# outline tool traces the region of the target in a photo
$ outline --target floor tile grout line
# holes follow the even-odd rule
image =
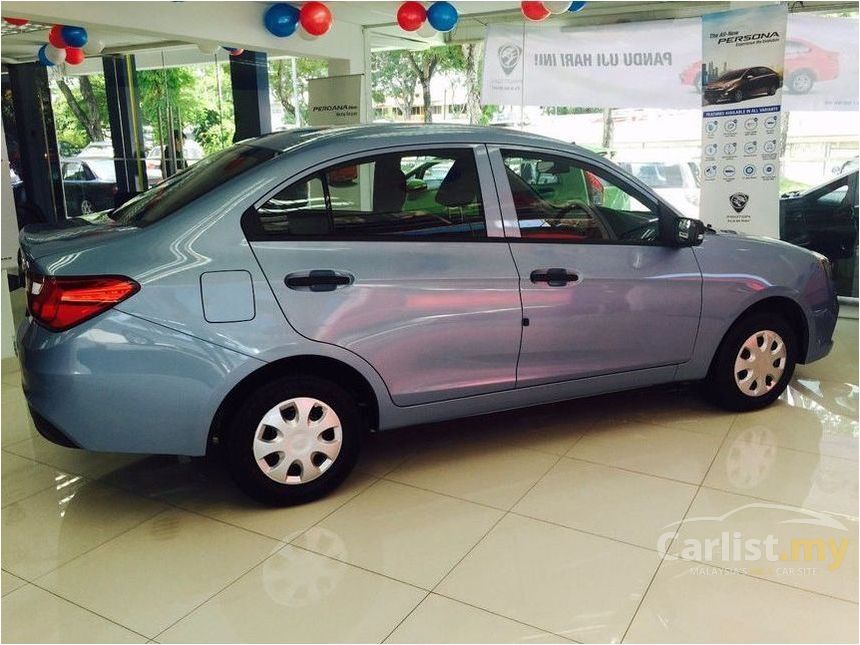
[[[280,546],[274,551],[270,553],[255,563],[247,569],[231,580],[225,585],[208,596],[166,627],[158,632],[153,637],[147,637],[152,640],[156,640],[163,634],[199,609],[204,605],[219,595],[238,582],[266,561],[275,556],[281,551],[289,545],[279,542]]]
[[[50,589],[31,581],[28,584],[33,586],[80,609],[85,611],[141,637],[149,640],[150,637],[135,630],[130,627],[118,622],[91,609]],[[25,585],[14,591],[25,588]],[[7,594],[4,598],[8,598]]]
[[[711,484],[707,484],[703,483],[700,488],[707,490],[745,497],[759,501],[777,504],[785,504],[825,513],[851,521],[859,521],[860,517],[842,512],[808,506],[803,506],[790,502],[773,498],[762,497],[718,487]]]
[[[358,569],[367,573],[393,581],[413,588],[421,592],[430,592],[431,590],[415,583],[400,579],[355,563],[345,561],[335,557],[309,548],[298,544],[288,543],[282,547],[292,547],[317,556],[323,557],[334,562],[345,565],[352,568]]]
[[[444,581],[459,565],[495,528],[508,515],[509,511],[503,511],[499,517],[487,530],[448,570],[433,586],[424,597],[386,636],[381,642],[387,641],[391,636],[400,626],[417,608],[432,593],[441,585]],[[516,500],[511,506],[512,508],[561,460],[561,456],[557,456],[556,461],[533,483],[531,487]]]
[[[645,601],[656,578],[665,561],[669,551],[674,543],[688,514],[699,494],[703,483],[714,464],[738,417],[737,413],[726,430],[719,445],[714,453],[710,463],[697,486],[696,490],[690,501],[684,514],[675,531],[671,541],[667,546],[644,591],[619,641],[623,644],[641,608]]]
[[[378,484],[383,478],[370,475],[375,478],[371,483],[329,512],[309,526],[302,530],[296,535],[291,538],[285,544],[293,545],[299,539],[305,535],[311,530],[321,524],[322,522],[354,500],[359,497]]]
[[[530,487],[517,498],[507,511],[504,512],[497,520],[439,580],[430,591],[432,594],[451,574],[487,537],[503,520],[511,514],[511,509],[515,508],[547,475],[550,472],[562,461],[564,455],[558,455],[556,459],[544,472],[541,476],[536,479]],[[571,448],[582,439],[583,435],[579,435],[575,440]],[[559,636],[550,630],[541,630]]]
[[[75,556],[69,560],[54,568],[49,571],[34,577],[31,583],[35,583],[42,580],[56,571],[61,568],[71,564],[79,559],[136,529],[147,522],[152,520],[170,510],[169,508],[162,508],[145,519],[122,531],[116,535],[93,547]]]
[[[567,460],[578,461],[594,465],[615,469],[626,472],[655,478],[674,483],[677,483],[695,487],[699,485],[697,482],[693,482],[669,477],[643,471],[597,461],[567,455],[563,455],[562,458]]]
[[[427,595],[435,595],[446,599],[493,615],[504,619],[544,633],[560,637],[567,641],[575,643],[580,643],[580,642],[543,628],[506,615],[493,610],[482,607],[461,599],[453,597],[439,591],[432,591]]]
[[[780,581],[751,574],[740,570],[698,560],[667,554],[667,559],[674,561],[685,563],[694,563],[705,567],[709,567],[747,578],[750,578],[765,583],[770,583],[799,592],[810,594],[824,598],[853,605],[860,605],[860,600],[856,601],[815,590],[796,586]]]
[[[136,529],[142,525],[160,515],[170,509],[164,508],[157,508],[153,513],[113,536],[104,540],[77,554],[68,560],[34,577],[30,582],[38,581],[53,573],[59,569],[92,552],[127,533]],[[19,577],[23,577],[18,574],[13,574]]]

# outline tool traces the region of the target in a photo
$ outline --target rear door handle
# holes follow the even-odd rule
[[[532,283],[545,282],[552,287],[561,287],[565,286],[569,283],[576,283],[579,279],[579,275],[562,268],[551,268],[549,269],[540,269],[532,271],[530,275],[530,279]]]
[[[324,292],[333,291],[337,288],[347,286],[353,283],[354,279],[352,275],[331,270],[311,270],[310,272],[294,273],[290,274],[285,277],[285,283],[288,288],[295,290],[317,292]]]

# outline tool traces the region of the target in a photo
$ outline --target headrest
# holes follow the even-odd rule
[[[476,167],[474,161],[469,157],[460,157],[454,162],[440,185],[435,198],[436,202],[447,207],[461,207],[473,203],[476,199],[476,189],[478,182]]]
[[[373,183],[373,210],[378,213],[401,213],[406,200],[407,192],[407,179],[400,166],[400,157],[384,157],[375,163]]]

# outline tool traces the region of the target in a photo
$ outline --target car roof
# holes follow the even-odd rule
[[[385,147],[394,145],[462,143],[482,143],[494,145],[519,145],[572,151],[591,158],[600,158],[592,152],[561,140],[534,134],[503,128],[454,124],[444,124],[375,123],[371,124],[333,127],[300,128],[272,133],[242,142],[246,144],[284,152],[300,147],[326,146],[347,140],[354,142],[367,142],[370,149],[384,142]]]

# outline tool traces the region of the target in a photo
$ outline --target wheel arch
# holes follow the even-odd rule
[[[248,375],[236,384],[223,399],[216,411],[211,423],[207,443],[207,452],[220,442],[221,437],[241,401],[248,392],[271,380],[285,376],[293,376],[297,374],[315,376],[336,383],[355,397],[369,429],[374,430],[379,426],[379,403],[373,387],[363,375],[353,367],[335,358],[316,355],[300,355],[281,359],[268,363]]]
[[[802,363],[807,355],[809,340],[809,325],[803,309],[795,300],[785,296],[770,296],[755,302],[739,313],[725,331],[710,362],[709,373],[715,361],[726,338],[739,322],[751,315],[766,313],[781,315],[791,327],[799,342],[798,363]]]

